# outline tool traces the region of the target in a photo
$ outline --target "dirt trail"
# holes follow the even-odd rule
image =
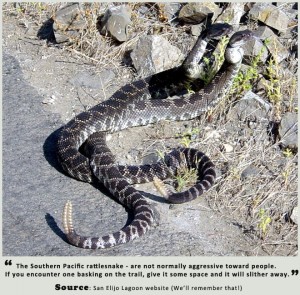
[[[10,17],[3,17],[3,176],[3,255],[42,256],[95,255],[116,256],[131,255],[156,256],[154,255],[211,256],[265,255],[273,253],[263,251],[262,241],[251,233],[251,226],[247,227],[243,221],[239,222],[239,216],[236,211],[241,209],[219,208],[217,199],[222,198],[222,185],[228,185],[219,178],[219,184],[204,196],[189,203],[175,206],[165,203],[153,196],[158,194],[151,184],[137,186],[152,199],[161,215],[161,224],[144,237],[126,245],[103,251],[89,251],[75,248],[66,243],[61,226],[61,213],[65,202],[71,199],[75,208],[74,222],[80,233],[99,235],[120,229],[126,223],[127,214],[124,208],[98,189],[88,184],[79,182],[63,174],[55,158],[55,142],[58,129],[77,113],[107,98],[124,83],[125,78],[119,80],[115,79],[109,88],[101,90],[79,86],[73,81],[76,75],[84,73],[99,73],[97,68],[65,50],[46,46],[43,41],[29,38],[25,35],[25,29],[19,26],[17,19]],[[202,145],[201,149],[205,152],[217,147],[209,140],[205,143],[204,137],[212,132],[223,133],[228,132],[220,127],[222,122],[208,123],[205,118],[191,122],[168,122],[153,126],[134,128],[112,135],[109,143],[119,162],[136,163],[146,162],[155,158],[156,151],[179,144],[174,134],[183,133],[194,128],[203,131]],[[279,255],[289,255],[293,252],[290,247],[280,247]],[[220,172],[224,163],[217,160]],[[214,156],[220,156],[220,152],[216,152]]]

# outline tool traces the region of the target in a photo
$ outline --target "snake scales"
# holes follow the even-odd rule
[[[119,202],[133,212],[134,218],[131,223],[118,231],[101,237],[85,237],[77,234],[73,228],[72,219],[72,204],[68,201],[65,206],[63,214],[63,224],[69,243],[78,247],[95,249],[111,247],[128,242],[145,234],[156,222],[157,214],[148,201],[130,184],[151,181],[155,178],[164,179],[175,173],[183,158],[189,168],[197,168],[199,181],[186,191],[167,195],[167,200],[172,203],[182,203],[194,199],[212,186],[215,179],[214,166],[207,156],[194,149],[175,149],[159,163],[137,167],[133,166],[120,166],[116,164],[113,154],[106,145],[105,136],[106,132],[113,132],[134,126],[146,125],[163,120],[188,120],[196,117],[212,107],[225,95],[240,67],[243,56],[243,51],[241,47],[253,34],[248,30],[235,33],[230,39],[225,54],[225,61],[222,67],[211,82],[200,90],[183,98],[169,99],[154,99],[150,88],[163,89],[163,94],[158,98],[165,98],[173,91],[177,92],[184,89],[184,85],[180,82],[185,78],[193,81],[200,60],[209,38],[228,33],[231,29],[230,25],[220,24],[212,28],[210,35],[207,30],[199,39],[182,66],[170,73],[177,73],[170,79],[162,79],[164,73],[136,81],[124,86],[108,100],[80,114],[66,124],[59,136],[58,145],[58,156],[63,168],[72,176],[80,180],[90,182],[97,178]],[[80,153],[79,148],[84,145],[84,155]],[[167,93],[164,87],[168,82]],[[177,83],[176,88],[172,86]]]

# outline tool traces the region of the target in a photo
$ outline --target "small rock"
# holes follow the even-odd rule
[[[56,31],[55,34],[55,38],[56,42],[60,44],[60,43],[71,42],[76,39],[80,38],[80,33],[77,31],[69,30],[64,32]]]
[[[27,27],[26,31],[25,32],[26,36],[31,39],[36,39],[37,37],[38,31],[38,27],[33,25],[32,23],[28,23],[26,27]]]
[[[54,96],[56,95],[53,95],[50,97],[45,98],[42,102],[44,104],[54,104],[56,99],[58,99]]]
[[[288,27],[290,20],[288,16],[279,8],[269,3],[256,3],[252,8],[249,13],[251,19],[258,20],[275,29],[279,31],[284,32]]]
[[[65,34],[62,34],[58,32],[56,32],[55,35],[55,39],[56,43],[60,44],[63,43],[69,42],[70,40],[69,36]]]
[[[194,36],[198,36],[196,37],[200,36],[201,32],[202,32],[202,28],[203,28],[202,24],[198,24],[196,25],[192,25],[191,28],[191,34]]]
[[[168,20],[171,21],[177,16],[182,5],[181,3],[171,3],[166,2],[165,4],[164,2],[164,11],[166,15]]]
[[[264,40],[268,38],[273,37],[275,35],[273,31],[267,26],[259,26],[257,30],[255,32],[254,30],[254,35],[262,40]]]
[[[157,163],[160,159],[158,155],[158,153],[154,152],[151,153],[143,157],[142,162],[144,164],[148,164]]]
[[[289,56],[289,52],[288,51],[280,42],[276,36],[272,36],[274,37],[269,37],[268,40],[270,42],[267,42],[266,46],[273,57],[277,59],[278,63],[285,59]]]
[[[298,148],[298,117],[296,113],[295,113],[288,112],[283,115],[279,128],[279,135],[281,139],[280,141],[283,145],[285,148],[296,149]]]
[[[226,153],[229,153],[233,151],[234,149],[232,145],[224,143],[223,146],[224,149]]]
[[[261,54],[261,56],[260,58],[261,62],[265,63],[268,57],[268,51],[264,44],[263,45],[262,41],[253,38],[247,42],[244,47],[244,56],[249,58],[253,58],[253,56],[257,56],[259,54]],[[261,50],[263,50],[262,55],[261,53]]]
[[[299,19],[298,18],[298,10],[296,9],[289,9],[284,11],[291,20],[291,21]],[[290,24],[291,26],[291,23]]]
[[[128,31],[127,29],[129,24],[131,24],[131,11],[130,7],[125,5],[120,5],[122,6],[118,6],[110,8],[109,8],[101,19],[99,25],[100,33],[104,35],[108,34],[115,39],[120,42],[125,42],[128,38]]]
[[[248,91],[244,96],[244,97],[237,102],[230,112],[229,116],[231,120],[235,120],[237,119],[243,122],[248,122],[249,124],[252,122],[256,123],[266,121],[268,111],[270,110],[271,106],[264,100],[255,94],[251,91]]]
[[[256,87],[258,93],[265,92],[267,89],[266,85],[269,85],[270,81],[266,79],[262,76],[260,76],[258,81]]]
[[[194,2],[186,4],[180,11],[179,14],[179,19],[184,22],[189,23],[198,24],[208,17],[212,17],[212,21],[213,23],[216,18],[219,14],[220,14],[221,10],[215,3],[211,2]]]
[[[271,54],[275,59],[276,57],[279,64],[283,59],[284,59],[288,57],[289,53],[287,49],[281,44],[278,38],[271,29],[266,26],[261,26],[255,32],[255,36],[261,39],[262,40],[268,40],[268,42],[266,42],[266,46]]]
[[[246,2],[244,6],[245,12],[249,12],[253,7],[255,3],[251,2],[247,2],[247,4]]]
[[[221,138],[221,134],[217,131],[216,130],[212,130],[208,132],[207,131],[206,138],[206,139],[213,138],[213,139],[217,139]]]
[[[79,22],[80,14],[80,5],[77,3],[70,3],[65,6],[57,11],[53,17],[54,23],[54,30],[56,31],[58,30],[65,31],[71,28],[72,24],[73,26],[72,30],[73,29],[79,29],[79,30],[84,28],[86,24],[80,20]]]
[[[259,96],[252,92],[253,91],[248,91],[243,97],[241,100],[254,100],[260,104],[260,106],[264,107],[265,111],[268,112],[271,108],[271,107],[270,103],[266,101]],[[248,111],[250,111],[249,109]],[[257,108],[257,105],[256,106]]]
[[[161,36],[155,35],[153,36],[144,36],[139,39],[135,48],[131,53],[131,58],[134,66],[138,73],[143,76],[148,76],[180,65],[184,58],[184,56],[178,48],[173,46],[164,38]]]
[[[251,165],[247,167],[247,168],[242,171],[241,176],[241,180],[244,180],[251,177],[257,176],[260,172],[258,168],[254,166]]]
[[[133,158],[130,154],[126,154],[125,157],[127,160],[132,160]]]
[[[230,3],[222,13],[216,20],[216,22],[221,23],[225,22],[233,26],[234,29],[237,30],[239,29],[240,20],[241,18],[245,13],[245,8],[244,10],[245,3],[241,2],[242,3],[238,3],[234,2],[235,3]]]
[[[54,32],[56,42],[59,43],[71,42],[75,40],[80,37],[80,33],[87,28],[87,23],[84,16],[83,11],[80,4],[76,3],[70,3],[65,6],[56,12],[52,18],[54,22],[52,28]]]
[[[295,206],[290,217],[291,220],[296,224],[298,224],[298,205],[296,208]]]

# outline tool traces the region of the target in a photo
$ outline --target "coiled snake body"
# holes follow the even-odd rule
[[[91,182],[96,176],[119,202],[133,212],[134,218],[132,222],[117,232],[101,237],[83,237],[75,232],[72,222],[72,206],[70,202],[66,203],[63,214],[64,228],[69,242],[73,245],[84,248],[107,248],[130,241],[145,234],[156,221],[156,213],[149,202],[130,184],[138,182],[152,181],[156,177],[163,179],[174,173],[184,157],[187,167],[197,168],[199,181],[187,191],[166,196],[167,200],[172,203],[182,203],[194,199],[212,186],[215,178],[214,166],[207,156],[194,149],[175,149],[159,163],[137,167],[133,166],[120,166],[115,163],[114,157],[106,144],[105,137],[105,132],[113,132],[134,126],[147,125],[162,120],[186,120],[194,118],[215,105],[225,95],[240,67],[243,56],[243,51],[240,47],[253,35],[249,30],[234,33],[230,40],[225,55],[225,62],[220,70],[211,82],[199,91],[182,98],[172,99],[151,99],[151,83],[163,85],[158,75],[134,82],[123,87],[108,100],[75,117],[63,128],[58,141],[58,155],[63,168],[72,176],[83,181]],[[194,48],[204,46],[210,36],[206,34],[201,36],[192,51],[179,70],[189,79],[194,79],[196,66],[202,55]],[[86,157],[79,152],[79,147],[84,143]],[[219,35],[228,33],[231,27],[227,26]],[[184,89],[179,85],[177,89]]]

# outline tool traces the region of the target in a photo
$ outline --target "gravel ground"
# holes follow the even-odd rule
[[[234,112],[224,118],[221,106],[215,110],[212,123],[205,118],[189,122],[164,122],[155,126],[140,127],[127,130],[112,135],[109,143],[119,162],[138,163],[145,162],[153,157],[157,149],[178,144],[178,139],[174,135],[197,127],[202,133],[193,144],[216,159],[219,176],[216,186],[203,197],[186,204],[171,206],[155,196],[158,194],[152,184],[138,186],[155,204],[161,218],[159,226],[153,229],[145,236],[128,244],[113,249],[92,251],[75,248],[66,242],[62,229],[61,220],[62,208],[67,200],[72,200],[74,207],[74,222],[79,233],[99,235],[120,229],[129,218],[125,209],[117,203],[101,188],[77,181],[65,175],[56,160],[55,147],[58,131],[74,114],[107,98],[130,78],[128,69],[122,69],[116,79],[105,89],[89,88],[74,84],[74,77],[81,73],[100,72],[108,69],[104,67],[97,67],[67,50],[46,46],[43,41],[26,37],[25,31],[15,16],[4,16],[3,22],[3,255],[22,256],[77,256],[94,255],[117,256],[165,256],[170,255],[201,256],[295,255],[297,246],[297,227],[290,223],[274,223],[266,236],[262,238],[257,232],[257,221],[248,216],[256,216],[259,209],[249,206],[247,192],[264,188],[261,194],[282,196],[280,212],[288,212],[296,198],[296,173],[290,176],[289,186],[283,188],[279,168],[289,164],[292,170],[296,171],[296,159],[288,160],[282,156],[277,147],[251,146],[254,152],[264,150],[264,156],[271,173],[277,173],[275,178],[264,174],[258,183],[255,178],[242,183],[241,178],[236,178],[233,170],[229,173],[225,165],[240,168],[238,161],[257,164],[257,159],[241,157],[241,153],[225,155],[218,151],[218,147],[233,141],[238,141],[252,133],[236,120]],[[218,141],[204,139],[212,132],[227,136]],[[254,133],[261,134],[264,126],[258,125]],[[244,130],[243,134],[237,136],[237,131]],[[276,159],[275,163],[271,164],[271,159]],[[267,141],[264,136],[261,142]],[[229,174],[221,172],[225,169]]]

